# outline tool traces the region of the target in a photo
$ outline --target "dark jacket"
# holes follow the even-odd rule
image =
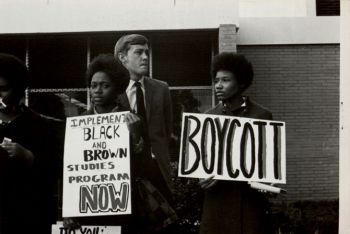
[[[22,114],[12,121],[6,124],[1,124],[0,129],[0,143],[6,137],[21,145],[32,152],[34,156],[34,162],[30,166],[15,158],[10,158],[5,150],[0,147],[0,181],[1,185],[0,192],[0,234],[38,233],[40,234],[47,233],[51,233],[51,224],[56,221],[57,207],[57,201],[54,200],[54,192],[57,191],[57,184],[58,166],[62,146],[55,135],[57,131],[56,127],[52,120],[45,118],[25,107],[24,106]],[[58,146],[61,146],[60,151]]]
[[[251,100],[250,99],[249,97],[245,97],[245,107],[241,107],[229,109],[224,111],[227,113],[223,113],[224,108],[224,106],[221,102],[211,109],[206,112],[208,114],[217,114],[233,116],[242,117],[255,118],[259,119],[272,120],[272,113],[264,107]]]
[[[202,217],[200,229],[200,234],[230,234],[266,234],[271,233],[268,216],[266,214],[268,207],[268,202],[264,195],[253,189],[246,182],[232,181],[222,181],[217,182],[214,186],[205,191],[205,195],[202,213]],[[208,114],[215,114],[263,119],[269,120],[272,119],[272,113],[260,105],[252,101],[248,98],[245,98],[245,105],[243,106],[226,109],[222,103],[220,103],[212,109],[206,112]]]

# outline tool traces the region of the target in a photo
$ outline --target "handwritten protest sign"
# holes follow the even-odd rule
[[[121,227],[119,226],[83,226],[78,229],[72,229],[64,228],[62,224],[54,224],[56,225],[52,225],[52,234],[120,234],[121,232]]]
[[[73,117],[67,118],[64,157],[63,194],[63,217],[94,216],[127,214],[131,214],[130,159],[129,134],[125,119],[126,112],[114,113]]]
[[[178,175],[183,177],[202,178],[207,178],[214,175],[215,179],[227,180],[250,181],[276,183],[286,183],[286,157],[285,134],[285,123],[276,121],[216,115],[184,113],[182,121],[182,127],[180,153],[180,159]]]

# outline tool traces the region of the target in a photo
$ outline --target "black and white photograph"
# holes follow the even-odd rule
[[[350,234],[350,108],[349,104],[350,48],[350,0],[344,0],[37,0],[0,0],[0,234],[279,234]]]

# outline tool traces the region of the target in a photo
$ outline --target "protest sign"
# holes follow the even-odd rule
[[[56,225],[52,225],[52,234],[121,234],[121,227],[119,226],[82,226],[78,229],[72,229],[64,228],[62,224],[54,224]]]
[[[250,181],[276,183],[286,183],[286,155],[285,132],[285,124],[284,122],[238,117],[202,114],[183,113],[179,166],[178,175],[183,177],[202,178],[207,178],[214,175],[214,179],[227,180]]]
[[[131,192],[129,132],[125,120],[126,111],[118,113],[113,113],[73,117],[67,118],[64,155],[63,188],[63,217],[95,216],[129,214],[131,213]]]

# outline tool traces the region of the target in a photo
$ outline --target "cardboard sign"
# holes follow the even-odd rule
[[[78,229],[72,229],[64,228],[62,224],[54,224],[56,225],[52,225],[52,234],[121,234],[121,227],[119,226],[83,226]]]
[[[183,113],[179,166],[178,175],[183,177],[202,178],[207,178],[214,175],[214,179],[263,182],[276,183],[286,183],[286,155],[285,132],[285,122],[271,121],[258,119],[234,117],[228,116],[203,114]]]
[[[131,214],[131,192],[129,132],[125,120],[125,114],[128,112],[113,113],[75,117],[67,118],[64,155],[63,196],[63,217],[93,216],[110,215],[118,215]]]

